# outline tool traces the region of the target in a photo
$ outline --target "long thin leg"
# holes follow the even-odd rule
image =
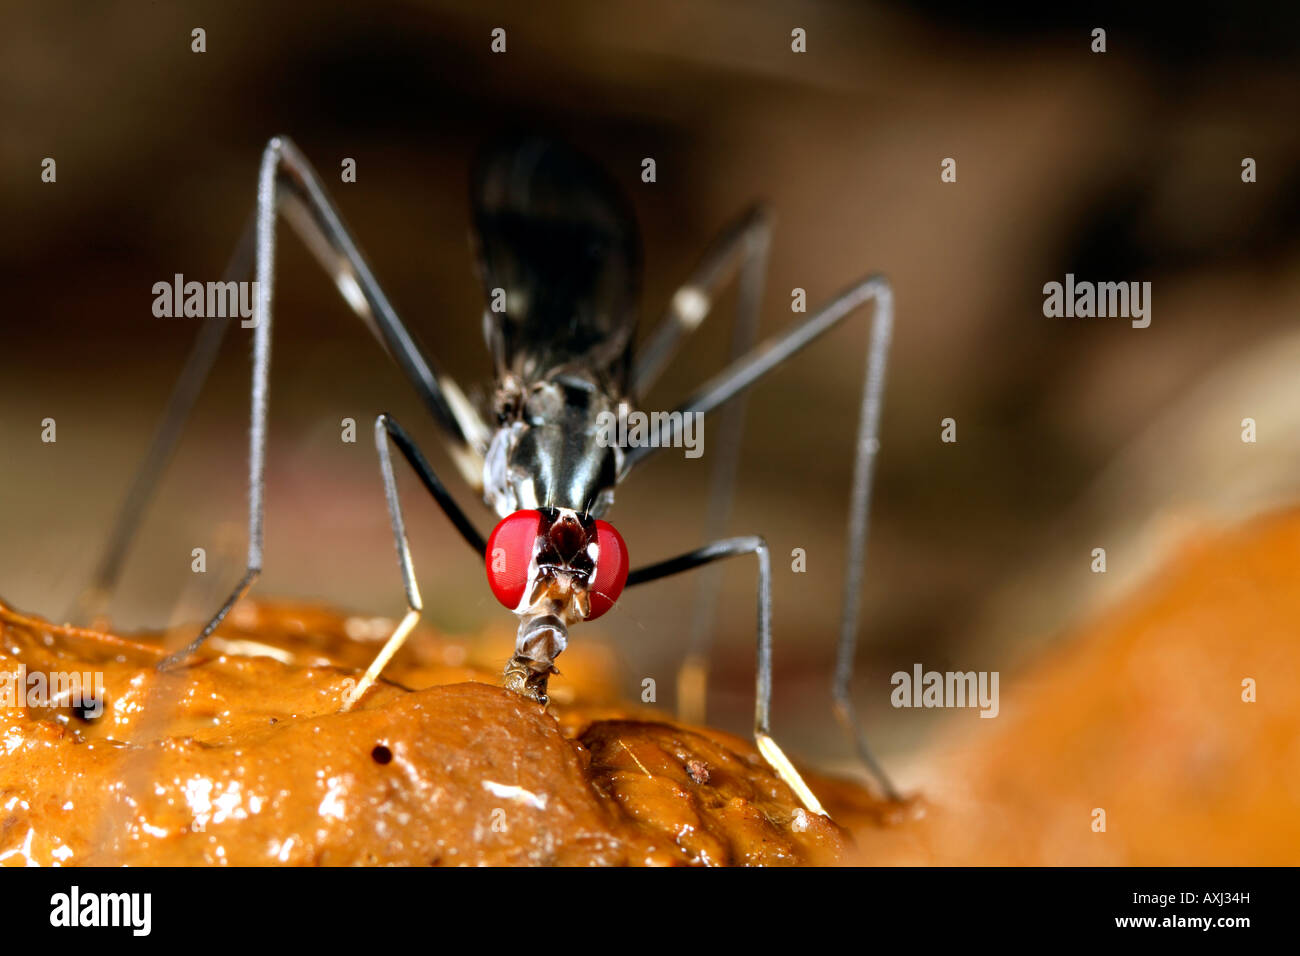
[[[678,715],[685,722],[704,723],[707,716],[707,691],[717,606],[722,583],[722,566],[715,564],[705,568],[698,577],[688,650],[678,674]],[[704,532],[705,540],[717,539],[726,533],[731,514],[746,414],[746,396],[741,395],[723,409],[711,446],[713,462]],[[763,282],[765,278],[767,245],[764,240],[760,252],[746,262],[740,277],[740,295],[733,334],[731,355],[735,359],[752,347],[756,336]]]
[[[261,228],[280,208],[339,289],[345,300],[399,365],[445,431],[457,466],[475,490],[481,483],[481,449],[486,446],[487,428],[456,385],[425,356],[387,299],[307,161],[287,138],[272,139],[263,154],[258,200],[222,281],[245,281],[255,266],[255,258],[274,256],[274,230]],[[168,402],[166,412],[117,518],[90,586],[79,596],[70,615],[76,621],[98,612],[120,578],[121,567],[149,500],[181,434],[181,430],[212,367],[230,323],[229,318],[206,319]],[[269,199],[261,187],[272,166]],[[261,324],[260,311],[253,323]]]
[[[148,451],[121,506],[90,584],[80,593],[65,617],[75,623],[86,623],[102,611],[118,582],[127,550],[160,477],[169,462],[184,426],[215,361],[231,320],[230,315],[205,319],[168,400],[164,417],[154,434]],[[223,283],[243,280],[252,268],[255,218],[250,216],[222,278]]]
[[[754,205],[713,239],[692,274],[673,296],[665,316],[640,351],[633,377],[633,394],[642,395],[656,379],[686,335],[694,331],[709,314],[719,293],[735,277],[738,289],[729,360],[733,361],[752,348],[756,337],[772,231],[771,216],[765,205]],[[698,576],[688,649],[677,676],[677,716],[686,723],[704,723],[707,713],[707,683],[717,602],[721,581],[721,566],[711,566]],[[709,497],[704,530],[705,541],[720,538],[725,532],[730,516],[745,418],[745,396],[740,396],[723,410],[711,451],[712,464]]]
[[[726,403],[838,324],[869,300],[875,303],[855,448],[855,460],[850,498],[847,553],[842,600],[841,624],[832,689],[834,713],[852,737],[859,757],[891,800],[899,796],[872,753],[855,715],[851,692],[860,610],[860,596],[869,526],[869,507],[875,459],[879,448],[878,434],[888,349],[893,325],[892,291],[887,279],[878,275],[858,281],[821,309],[785,333],[763,343],[705,383],[692,397],[678,407],[682,414],[706,413]],[[648,446],[631,449],[625,460],[625,473],[657,449]]]
[[[754,737],[760,753],[794,792],[809,811],[826,816],[825,810],[771,735],[770,730],[770,713],[772,672],[771,585],[771,565],[768,546],[762,537],[752,536],[720,540],[677,557],[630,572],[627,585],[640,584],[709,564],[720,559],[754,553],[758,560],[756,695],[754,724]]]
[[[341,711],[350,711],[377,679],[392,658],[401,647],[420,618],[422,603],[415,576],[388,443],[392,439],[426,488],[438,502],[465,539],[481,556],[486,551],[485,541],[447,492],[414,442],[401,426],[387,414],[381,414],[375,419],[374,434],[386,499],[406,600],[407,612],[359,681],[346,696]]]
[[[741,298],[736,317],[737,324],[745,324],[750,307],[756,314],[758,303],[748,304],[744,300],[761,298],[763,272],[771,233],[771,215],[765,206],[755,204],[730,224],[712,241],[689,278],[676,292],[659,324],[639,348],[631,379],[631,393],[642,397],[658,378],[685,336],[696,330],[711,310],[716,296],[739,270]]]
[[[380,441],[386,434],[398,448],[426,489],[437,502],[471,548],[481,557],[486,554],[486,541],[444,486],[412,438],[395,419],[386,413],[378,416],[375,425],[375,432],[382,468],[389,472],[387,446]]]
[[[336,283],[348,304],[371,328],[417,390],[450,439],[453,457],[464,474],[473,477],[481,466],[480,449],[485,446],[486,427],[453,381],[435,370],[392,307],[305,158],[287,138],[275,138],[264,149],[259,172],[255,234],[255,277],[257,287],[253,320],[254,336],[249,468],[249,544],[245,575],[193,642],[160,662],[161,670],[177,665],[205,641],[256,580],[262,571],[265,458],[276,223],[281,201],[286,201],[286,214]]]

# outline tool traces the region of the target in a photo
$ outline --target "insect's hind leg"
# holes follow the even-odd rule
[[[231,321],[230,315],[206,318],[165,406],[165,413],[153,436],[144,460],[138,469],[117,515],[89,585],[80,592],[65,615],[66,619],[75,624],[88,624],[103,611],[119,580],[126,554],[159,478],[167,464],[216,358]],[[222,284],[244,280],[252,269],[254,250],[255,217],[250,215],[222,277]]]
[[[423,606],[415,576],[389,448],[390,441],[397,446],[420,479],[470,546],[481,555],[485,552],[485,541],[449,494],[414,442],[401,426],[387,414],[380,414],[375,421],[374,434],[390,521],[406,600],[407,612],[361,678],[346,696],[341,711],[350,711],[378,678],[391,659],[401,647],[420,618]]]
[[[754,730],[755,742],[761,754],[809,811],[822,815],[827,814],[816,797],[771,735],[770,720],[771,689],[772,685],[771,564],[768,546],[761,536],[723,539],[677,557],[631,572],[627,581],[628,585],[640,584],[709,564],[730,557],[754,554],[758,560],[756,676]]]
[[[277,210],[276,181],[279,164],[279,153],[268,148],[264,153],[259,171],[255,231],[255,278],[253,371],[252,375],[248,507],[248,549],[245,572],[240,581],[197,636],[186,646],[164,658],[157,666],[159,670],[168,670],[183,662],[216,630],[232,608],[248,591],[261,574],[263,558],[263,522],[265,437],[268,403],[272,285],[274,274],[274,233]]]

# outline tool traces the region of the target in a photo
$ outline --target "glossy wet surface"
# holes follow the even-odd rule
[[[563,701],[549,711],[495,685],[494,662],[478,660],[473,647],[418,632],[385,676],[392,681],[373,689],[353,713],[337,712],[350,681],[372,656],[389,623],[336,615],[317,607],[242,605],[192,664],[162,675],[152,669],[162,652],[153,640],[132,641],[59,627],[0,608],[4,670],[102,673],[103,707],[4,708],[0,765],[0,859],[9,864],[804,864],[840,862],[852,844],[846,832],[825,818],[808,814],[747,741],[718,732],[678,726],[655,712],[614,707],[606,665],[599,656],[566,655]]]
[[[903,780],[927,795],[902,807],[883,804],[855,784],[805,775],[837,824],[806,814],[746,740],[717,731],[678,725],[657,710],[618,704],[620,681],[598,646],[585,641],[566,652],[549,712],[494,685],[512,636],[465,643],[418,631],[387,676],[417,691],[384,683],[353,714],[336,713],[347,682],[365,666],[393,624],[299,606],[241,605],[205,658],[173,674],[156,675],[157,646],[55,627],[0,608],[0,671],[98,670],[108,697],[101,718],[89,720],[70,709],[0,708],[0,861],[7,863],[821,864],[1280,865],[1300,860],[1300,642],[1300,510],[1289,510],[1232,528],[1190,533],[1160,570],[1117,605],[1054,641],[1035,662],[1002,674],[999,715],[985,720],[969,709],[951,716],[947,732],[914,761]]]

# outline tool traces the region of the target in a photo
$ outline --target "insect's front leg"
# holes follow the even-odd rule
[[[748,536],[720,540],[680,556],[631,572],[627,580],[628,585],[645,583],[706,565],[725,558],[753,554],[758,558],[756,680],[755,699],[754,736],[759,752],[809,811],[822,815],[827,814],[816,797],[771,735],[770,714],[772,684],[771,565],[768,546],[762,537]]]
[[[693,396],[677,408],[682,420],[692,414],[705,414],[726,404],[853,314],[859,314],[864,304],[873,303],[871,330],[854,447],[854,464],[850,497],[840,631],[832,689],[832,709],[852,739],[864,767],[879,781],[888,799],[899,800],[898,792],[875,758],[855,714],[851,692],[860,610],[860,593],[864,570],[874,466],[879,448],[878,437],[888,351],[893,327],[893,294],[887,278],[875,274],[859,280],[813,314],[780,335],[762,343],[701,386]],[[661,447],[676,444],[679,437],[675,429],[671,440],[631,449],[625,457],[625,473]]]
[[[374,433],[392,531],[407,604],[407,612],[361,678],[346,696],[341,711],[349,711],[359,702],[406,640],[421,616],[423,606],[413,568],[403,515],[389,448],[389,441],[396,445],[430,494],[440,506],[468,544],[482,557],[486,547],[485,541],[447,491],[414,441],[396,421],[385,413],[376,418]]]
[[[709,246],[689,278],[673,295],[667,313],[639,351],[632,379],[632,394],[644,395],[685,338],[707,318],[722,291],[733,279],[738,287],[729,360],[734,360],[752,348],[756,337],[772,231],[772,216],[764,205],[755,205],[726,227]],[[688,723],[703,723],[707,715],[707,684],[717,599],[720,588],[720,568],[711,568],[698,575],[688,652],[678,677],[677,710],[679,718]],[[729,520],[746,411],[744,395],[739,397],[721,412],[710,453],[712,468],[704,533],[706,540],[723,536]]]

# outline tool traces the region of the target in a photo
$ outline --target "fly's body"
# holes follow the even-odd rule
[[[681,342],[707,317],[722,287],[735,278],[739,287],[733,360],[666,418],[676,423],[717,410],[869,301],[875,304],[855,449],[841,634],[833,691],[834,711],[852,734],[861,757],[892,798],[895,793],[871,755],[854,717],[850,689],[886,354],[892,325],[892,298],[886,279],[865,277],[779,336],[753,347],[771,226],[765,209],[753,208],[720,234],[639,348],[635,332],[642,255],[639,234],[625,198],[603,169],[564,146],[534,138],[509,140],[484,153],[471,180],[478,264],[486,300],[483,328],[496,375],[488,408],[479,411],[424,352],[389,301],[309,163],[289,140],[277,137],[263,152],[254,216],[235,250],[225,281],[257,278],[250,441],[249,546],[246,574],[192,643],[163,661],[161,668],[180,666],[216,628],[261,573],[264,480],[276,223],[284,215],[426,404],[458,468],[498,520],[487,538],[456,503],[408,433],[387,414],[375,419],[376,446],[408,609],[386,645],[343,702],[344,711],[357,706],[417,622],[423,607],[411,560],[390,450],[395,445],[462,537],[482,557],[491,591],[520,621],[513,655],[504,671],[504,685],[545,705],[547,687],[572,626],[607,613],[624,589],[734,556],[757,559],[757,671],[754,733],[759,750],[812,811],[825,812],[768,732],[771,685],[771,560],[761,536],[725,538],[633,570],[623,538],[605,519],[614,503],[616,486],[663,442],[627,447],[611,442],[599,422],[625,413],[649,388]],[[145,504],[228,327],[226,319],[205,325],[107,547],[89,598],[109,594]],[[708,656],[706,628],[679,673],[679,705],[702,719]],[[738,447],[734,404],[717,455],[714,515],[725,517]]]
[[[501,518],[521,508],[561,508],[599,517],[611,506],[622,459],[622,448],[600,446],[597,421],[628,398],[641,253],[634,222],[615,187],[595,164],[545,141],[525,140],[491,150],[480,163],[473,184],[480,273],[489,305],[484,314],[484,331],[497,376],[491,411],[497,426],[486,455],[483,482],[487,503]]]
[[[485,502],[502,520],[487,542],[486,567],[493,594],[520,617],[516,653],[505,673],[506,686],[544,702],[554,660],[566,647],[569,626],[605,613],[621,592],[628,572],[627,551],[618,533],[599,517],[611,507],[623,457],[621,448],[601,443],[598,422],[627,400],[641,250],[631,215],[602,171],[575,154],[542,140],[515,141],[486,153],[473,179],[479,266],[489,306],[484,315],[484,334],[497,374],[491,409],[496,428],[484,457],[483,482]]]

